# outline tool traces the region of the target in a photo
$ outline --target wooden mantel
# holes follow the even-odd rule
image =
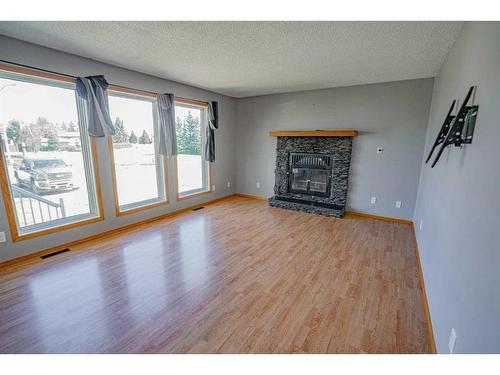
[[[301,131],[290,131],[282,130],[270,131],[269,135],[273,137],[354,137],[358,135],[358,130],[323,130]]]

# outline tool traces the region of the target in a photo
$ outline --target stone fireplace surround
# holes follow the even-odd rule
[[[329,216],[340,217],[344,216],[348,189],[348,181],[352,147],[352,136],[278,136],[277,143],[274,196],[268,200],[271,206],[319,214]],[[333,169],[329,196],[325,197],[290,192],[289,185],[289,177],[290,153],[324,154],[333,156]]]

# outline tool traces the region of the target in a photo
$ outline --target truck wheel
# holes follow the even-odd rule
[[[41,195],[41,191],[40,190],[36,185],[34,180],[31,180],[31,189],[33,192],[34,193],[38,195]]]

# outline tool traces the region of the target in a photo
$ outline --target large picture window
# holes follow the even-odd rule
[[[162,204],[167,202],[164,167],[165,163],[162,156],[157,154],[155,144],[158,139],[158,113],[156,100],[150,97],[114,92],[109,92],[109,98],[110,113],[114,123],[115,133],[111,140],[113,161],[117,214],[129,213],[144,208],[149,208],[153,205]]]
[[[177,198],[180,199],[211,191],[210,186],[210,176],[209,163],[204,160],[203,155],[203,145],[205,141],[205,131],[207,124],[207,110],[206,106],[176,102],[175,110],[177,147],[178,154],[176,158],[177,180]]]
[[[28,70],[9,71],[0,67],[0,103],[1,169],[0,174],[3,192],[12,234],[14,240],[28,238],[55,230],[59,230],[63,227],[102,219],[94,170],[94,145],[87,132],[85,102],[75,94],[75,83],[70,80],[65,81],[29,74]]]

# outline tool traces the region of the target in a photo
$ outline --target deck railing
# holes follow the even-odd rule
[[[23,227],[43,223],[58,219],[65,218],[66,215],[63,198],[59,198],[59,203],[51,201],[13,184],[12,189],[15,203],[18,214],[19,227]]]

